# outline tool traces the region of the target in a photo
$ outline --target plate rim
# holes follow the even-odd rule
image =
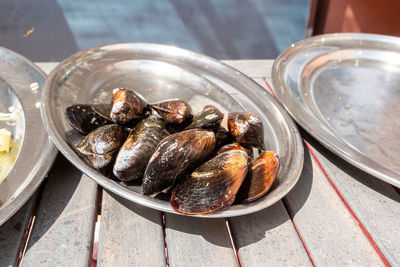
[[[43,87],[41,113],[45,127],[52,141],[64,156],[77,168],[106,189],[128,200],[150,208],[179,215],[206,218],[219,218],[239,216],[255,212],[270,206],[276,203],[289,193],[297,183],[300,177],[302,171],[304,159],[304,151],[302,139],[296,125],[283,106],[269,93],[266,94],[270,101],[274,103],[284,119],[287,126],[292,137],[295,150],[293,159],[295,166],[287,173],[294,177],[293,182],[281,196],[267,206],[246,212],[230,211],[229,209],[212,214],[196,215],[185,215],[178,213],[171,208],[163,209],[155,205],[149,205],[145,199],[141,198],[133,197],[130,190],[118,184],[120,191],[116,191],[114,187],[116,183],[110,179],[98,179],[98,172],[86,164],[80,164],[80,162],[74,162],[74,158],[80,158],[69,146],[58,133],[49,108],[47,104],[50,100],[51,84],[56,77],[59,71],[65,64],[73,59],[75,60],[84,54],[97,49],[104,49],[121,46],[127,46],[137,48],[146,47],[146,49],[154,48],[159,49],[171,49],[175,52],[180,52],[186,55],[190,55],[200,61],[207,61],[221,66],[230,71],[234,71],[236,75],[264,91],[267,91],[259,85],[253,80],[241,72],[223,62],[205,55],[174,46],[150,43],[110,43],[112,44],[101,45],[89,48],[75,53],[58,64],[51,72],[45,82]],[[161,201],[154,198],[154,202]],[[248,208],[255,208],[250,206]]]
[[[373,41],[375,40],[382,43],[389,42],[397,44],[400,48],[400,37],[377,34],[355,33],[333,33],[331,34],[323,34],[301,40],[293,44],[279,55],[274,62],[272,69],[272,80],[277,97],[294,120],[312,136],[318,140],[321,144],[333,153],[359,169],[396,187],[400,188],[400,176],[394,171],[386,167],[343,142],[344,141],[333,132],[327,133],[332,135],[339,142],[335,143],[331,143],[324,130],[321,130],[320,127],[312,127],[304,116],[292,111],[290,107],[290,103],[285,103],[285,100],[282,96],[282,92],[289,89],[280,78],[284,69],[283,64],[284,59],[300,49],[310,44],[321,41],[325,42],[329,39],[338,40],[349,38],[360,41],[365,40]],[[372,163],[378,167],[378,169],[369,167]],[[314,118],[320,121],[320,119],[313,113],[312,113]],[[366,163],[359,162],[364,160]]]
[[[49,142],[47,150],[43,148],[46,155],[42,158],[42,162],[48,162],[48,164],[43,164],[37,168],[32,177],[31,181],[24,181],[20,186],[16,192],[5,202],[3,204],[0,209],[0,226],[7,222],[30,198],[36,191],[46,177],[52,166],[58,152],[57,148],[50,142]],[[4,47],[0,46],[0,50],[16,58],[30,66],[34,70],[43,77],[44,81],[47,77],[44,71],[29,59],[16,52]],[[18,160],[20,156],[19,154],[12,168],[7,176],[10,174],[16,165],[15,165]],[[20,187],[23,185],[25,186],[20,190]],[[47,130],[43,132],[47,135]],[[23,147],[25,142],[24,141],[22,145]],[[39,118],[41,118],[39,111]],[[42,120],[39,121],[43,124]],[[45,126],[38,124],[42,127]],[[33,171],[36,168],[32,168]],[[42,90],[44,86],[43,84]],[[35,164],[37,164],[37,160]]]

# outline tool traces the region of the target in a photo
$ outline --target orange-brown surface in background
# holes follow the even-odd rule
[[[375,33],[400,36],[400,0],[319,0],[317,3],[314,25],[313,35],[326,33],[345,32],[354,32]]]

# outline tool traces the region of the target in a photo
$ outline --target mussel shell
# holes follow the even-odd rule
[[[241,145],[238,143],[233,143],[225,145],[218,149],[217,153],[216,153],[217,155],[232,150],[241,150],[247,153],[249,156],[253,154],[252,153],[251,149],[246,148]]]
[[[101,169],[106,167],[107,166],[112,162],[113,158],[112,152],[107,154],[102,155],[100,154],[91,154],[85,155],[86,160],[87,158],[87,163],[93,167],[97,169]]]
[[[117,88],[113,90],[112,98],[113,102],[112,107],[110,113],[110,117],[112,121],[118,124],[126,124],[131,120],[137,118],[142,118],[145,111],[147,107],[145,100],[140,96],[134,92],[130,90],[121,88]]]
[[[126,141],[122,146],[119,151],[113,168],[113,172],[116,177],[125,182],[137,179],[141,179],[143,176],[148,162],[160,141],[164,139],[169,134],[165,127],[166,127],[164,121],[160,118],[151,116],[138,123],[132,130]]]
[[[77,147],[77,148],[83,155],[99,154],[103,155],[114,151],[120,147],[123,143],[126,136],[126,132],[123,127],[115,124],[109,124],[111,125],[106,125],[98,128],[88,134],[85,138]]]
[[[173,100],[168,100],[157,103],[151,105],[153,109],[157,111],[160,116],[169,123],[174,124],[186,124],[191,122],[193,118],[192,110],[189,104],[183,100],[175,99],[171,99]]]
[[[112,109],[112,105],[111,103],[109,104],[94,104],[92,105],[92,109],[99,115],[108,120],[112,121],[110,117],[111,109]]]
[[[256,115],[252,113],[248,112],[236,112],[228,114],[228,128],[229,130],[236,140],[238,142],[245,145],[255,147],[261,149],[265,149],[264,140],[264,131],[262,122],[260,118]]]
[[[66,119],[72,128],[80,132],[81,134],[86,135],[99,127],[112,123],[112,122],[104,118],[98,114],[92,109],[92,105],[86,104],[75,104],[67,107],[65,113]]]
[[[215,106],[211,105],[206,105],[200,112],[195,115],[192,122],[186,129],[192,129],[199,128],[216,131],[219,129],[221,121],[222,121],[223,117],[224,116],[222,112],[218,110]]]
[[[182,214],[206,214],[215,212],[221,209],[229,207],[234,201],[239,188],[246,176],[248,165],[248,156],[246,152],[241,150],[230,150],[216,156],[199,167],[193,173],[174,188],[170,202],[173,209]]]
[[[232,143],[234,140],[234,139],[230,132],[223,127],[219,127],[219,128],[216,133],[216,147],[219,148],[225,145]]]
[[[213,132],[200,129],[194,129],[190,130],[187,130],[173,134],[163,139],[157,147],[148,164],[145,171],[142,188],[145,195],[150,195],[161,191],[169,186],[173,185],[178,176],[187,171],[190,167],[197,166],[212,152],[215,146],[215,136]]]
[[[276,177],[279,170],[279,161],[278,157],[276,153],[271,151],[264,151],[257,159],[253,161],[251,169],[248,174],[239,191],[237,195],[237,202],[252,202],[265,195],[268,191],[272,185]]]

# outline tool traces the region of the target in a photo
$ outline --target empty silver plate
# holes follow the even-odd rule
[[[244,75],[214,59],[192,52],[174,47],[151,44],[126,44],[101,46],[77,53],[59,64],[48,77],[44,86],[43,97],[42,116],[49,134],[57,147],[72,163],[103,187],[127,199],[148,207],[168,212],[176,213],[171,207],[168,199],[159,199],[142,195],[140,185],[127,185],[107,178],[98,171],[88,166],[74,151],[69,144],[67,136],[71,133],[71,129],[64,116],[65,108],[72,104],[85,103],[110,103],[112,88],[123,87],[133,89],[142,95],[149,103],[174,98],[179,98],[188,102],[196,113],[206,104],[213,104],[224,112],[245,110],[258,114],[264,123],[266,146],[280,155],[281,167],[275,185],[266,196],[253,203],[246,205],[234,205],[224,211],[202,217],[221,217],[243,215],[268,207],[286,195],[298,180],[303,165],[303,149],[300,136],[296,127],[290,117],[278,102],[253,81]]]
[[[281,54],[275,62],[272,75],[277,97],[286,107],[289,112],[300,125],[329,149],[355,166],[395,186],[400,187],[400,85],[400,38],[380,35],[362,34],[331,34],[318,36],[298,42]]]
[[[11,132],[16,147],[19,151],[15,163],[6,178],[0,185],[0,225],[13,215],[28,199],[32,195],[44,178],[52,164],[56,154],[57,150],[50,141],[42,123],[40,114],[41,96],[42,87],[44,83],[46,75],[37,67],[27,59],[11,51],[4,48],[0,48],[0,113],[2,114],[0,122],[0,128],[5,128]]]

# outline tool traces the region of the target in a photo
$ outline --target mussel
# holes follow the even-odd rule
[[[142,178],[148,162],[160,141],[169,135],[168,131],[166,130],[164,121],[160,118],[151,116],[139,122],[132,130],[125,142],[122,146],[119,151],[113,168],[113,172],[116,177],[125,182],[137,179]]]
[[[215,106],[211,105],[207,105],[203,107],[203,108],[200,112],[195,115],[192,122],[186,129],[192,129],[199,128],[216,131],[219,129],[221,121],[222,121],[223,117],[224,116],[222,112],[218,110]]]
[[[228,128],[229,130],[236,140],[238,142],[241,144],[254,147],[261,149],[265,149],[264,138],[264,134],[263,125],[261,119],[256,115],[252,113],[248,112],[236,112],[228,114]]]
[[[245,152],[250,156],[252,156],[252,150],[248,148],[243,147],[243,146],[238,143],[233,143],[225,145],[218,149],[217,153],[215,154],[221,154],[227,151],[234,150],[241,150]]]
[[[124,141],[126,136],[126,132],[123,127],[119,126],[115,124],[110,124],[98,128],[88,134],[77,146],[78,151],[86,157],[94,168],[103,168],[109,164],[112,160],[112,154],[117,151]]]
[[[216,133],[216,147],[219,148],[225,145],[232,143],[234,140],[233,136],[230,133],[230,132],[223,127],[220,126]]]
[[[130,90],[121,88],[117,88],[113,90],[112,98],[113,102],[112,107],[110,113],[110,117],[114,123],[122,125],[127,123],[133,119],[142,118],[146,112],[148,106],[143,98],[134,92]]]
[[[151,105],[153,109],[157,111],[163,119],[172,124],[187,124],[191,122],[193,118],[192,110],[188,103],[182,100],[176,99],[171,99],[173,100],[168,100],[157,103]]]
[[[251,202],[256,200],[266,194],[272,185],[277,175],[279,168],[279,161],[278,157],[276,153],[271,151],[265,151],[255,160],[254,160],[246,178],[245,179],[237,195],[237,202]]]
[[[145,171],[142,189],[144,195],[150,195],[161,191],[174,184],[177,178],[191,167],[193,166],[197,166],[212,152],[215,146],[215,137],[214,132],[200,129],[194,129],[190,130],[187,130],[173,134],[163,139],[157,147],[154,153],[150,159]]]
[[[246,152],[242,150],[230,150],[216,156],[202,165],[175,187],[172,193],[170,201],[172,208],[178,212],[184,214],[206,214],[215,212],[228,207],[234,202],[236,193],[237,193],[246,175],[248,167],[248,156]]]
[[[66,108],[65,115],[67,120],[71,127],[79,132],[84,135],[88,135],[87,134],[101,126],[113,123],[110,119],[105,118],[99,114],[93,107],[95,105],[85,104],[76,104],[70,106]]]

